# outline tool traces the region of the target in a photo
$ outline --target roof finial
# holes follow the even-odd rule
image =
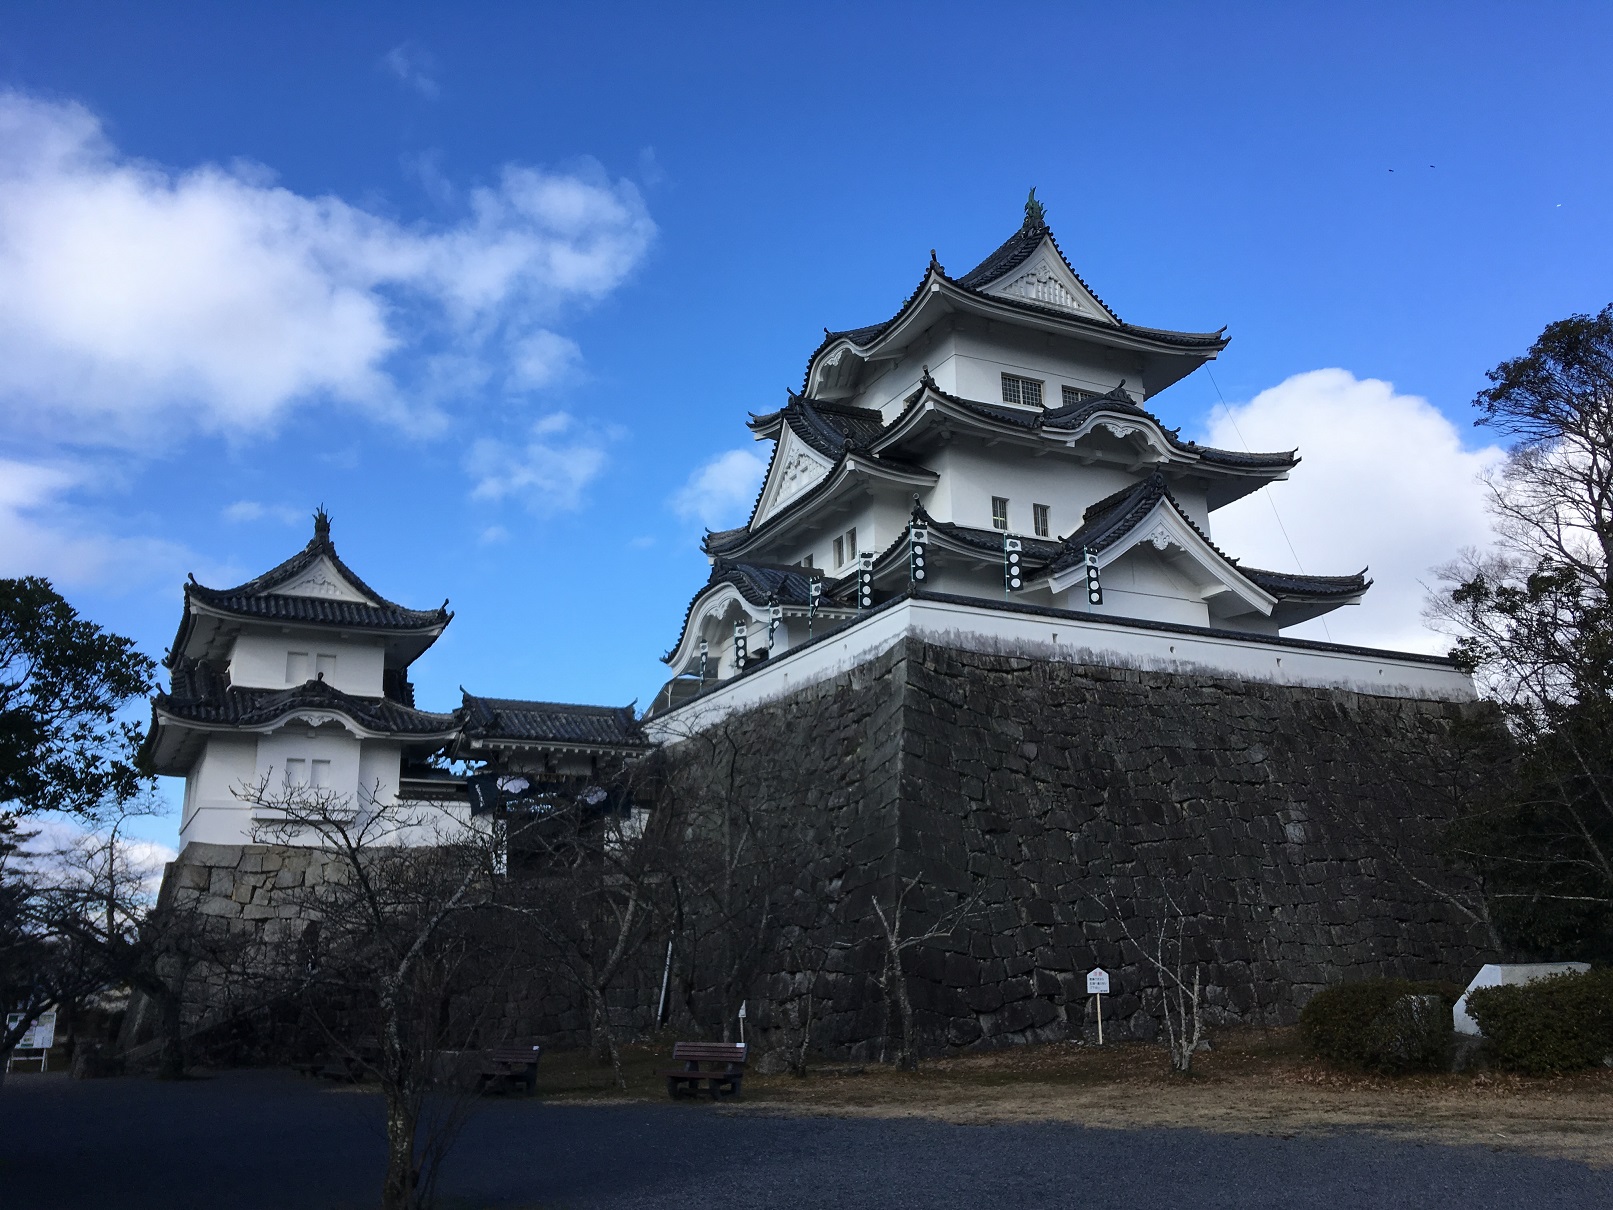
[[[1029,191],[1028,199],[1025,204],[1025,212],[1024,229],[1029,230],[1041,229],[1046,227],[1046,220],[1045,211],[1042,203],[1036,199],[1034,186]]]
[[[317,509],[314,515],[314,539],[328,541],[330,536],[330,516],[322,504]]]
[[[934,271],[944,276],[945,272],[944,268],[939,262],[937,256],[936,251],[933,247],[930,251],[930,261],[929,268]]]

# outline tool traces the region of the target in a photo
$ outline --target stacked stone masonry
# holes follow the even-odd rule
[[[1320,987],[1377,975],[1464,980],[1491,955],[1489,937],[1468,911],[1475,890],[1438,857],[1440,831],[1466,773],[1450,730],[1474,706],[972,652],[907,639],[874,662],[719,723],[736,756],[723,791],[807,820],[811,851],[801,862],[799,896],[814,903],[808,944],[781,944],[750,995],[753,1038],[761,1052],[795,1046],[808,1020],[813,1049],[860,1060],[888,1055],[895,1026],[890,994],[877,982],[883,958],[874,901],[890,914],[901,899],[903,935],[917,935],[967,909],[957,928],[905,951],[902,968],[926,1053],[1090,1034],[1085,971],[1102,965],[1113,978],[1104,1018],[1118,1034],[1149,1038],[1159,1026],[1158,977],[1141,952],[1180,935],[1183,972],[1200,971],[1209,1022],[1289,1022]],[[190,846],[169,873],[169,887],[201,911],[260,928],[284,914],[274,891],[320,875],[316,854],[251,846]],[[535,970],[504,1011],[505,1031],[580,1043],[585,1018],[570,994]],[[652,1026],[667,938],[654,939],[619,991],[617,1023],[633,1032]],[[715,773],[699,734],[668,746],[672,778],[695,795]],[[699,991],[687,986],[674,1000],[674,1025],[711,1031],[720,1009],[701,1013]]]

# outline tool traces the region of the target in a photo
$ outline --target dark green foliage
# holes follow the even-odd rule
[[[1613,1053],[1613,970],[1602,969],[1583,974],[1567,973],[1523,984],[1478,989],[1468,995],[1467,1010],[1484,1033],[1487,1054],[1496,1066],[1533,1075],[1550,1075],[1597,1065]]]
[[[140,780],[132,758],[140,737],[138,728],[117,721],[118,710],[131,699],[145,696],[153,689],[154,662],[136,650],[133,640],[107,632],[82,617],[42,578],[0,579],[0,810],[24,814],[45,810],[87,813],[108,798],[131,798]]]
[[[1491,924],[1509,948],[1543,957],[1613,959],[1613,522],[1613,306],[1595,315],[1576,315],[1549,325],[1525,355],[1504,362],[1486,375],[1492,384],[1475,399],[1480,421],[1514,441],[1504,465],[1486,478],[1496,541],[1490,553],[1468,552],[1441,572],[1448,586],[1430,605],[1459,639],[1451,655],[1494,699],[1516,744],[1504,770],[1464,803],[1464,817],[1450,835],[1449,853],[1483,880]]]
[[[1442,1070],[1448,1066],[1452,1040],[1452,1008],[1461,991],[1450,984],[1390,979],[1369,979],[1328,988],[1314,997],[1301,1012],[1300,1031],[1310,1052],[1342,1066],[1388,1073],[1422,1070]]]

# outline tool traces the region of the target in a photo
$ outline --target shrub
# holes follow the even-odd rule
[[[1467,1009],[1485,1036],[1487,1054],[1497,1066],[1534,1075],[1548,1075],[1595,1065],[1613,1053],[1613,969],[1586,973],[1568,972],[1527,983],[1477,989],[1468,996]]]
[[[1344,1066],[1389,1073],[1417,1070],[1440,1070],[1448,1066],[1452,1042],[1452,1008],[1461,991],[1449,984],[1390,979],[1370,979],[1329,988],[1319,993],[1305,1006],[1300,1019],[1301,1034],[1310,1051],[1318,1056]]]

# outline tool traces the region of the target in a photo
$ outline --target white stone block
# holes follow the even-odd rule
[[[1478,1024],[1466,1011],[1467,995],[1476,989],[1495,986],[1524,984],[1548,977],[1571,972],[1582,973],[1589,971],[1589,965],[1582,962],[1559,962],[1528,964],[1486,964],[1469,984],[1463,994],[1453,1007],[1453,1025],[1456,1033],[1472,1036],[1482,1036]]]

